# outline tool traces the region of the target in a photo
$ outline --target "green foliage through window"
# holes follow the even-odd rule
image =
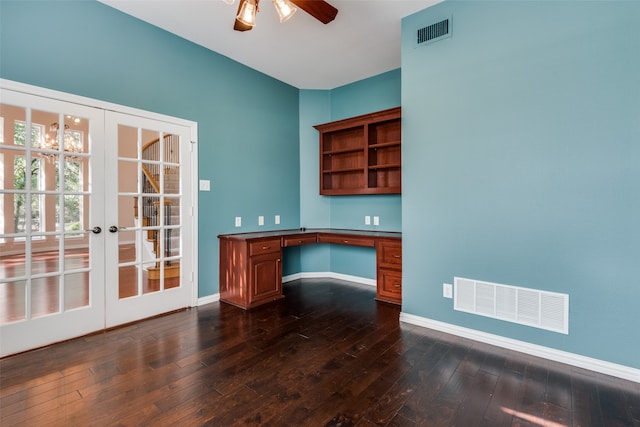
[[[75,194],[83,191],[82,163],[74,158],[63,156],[64,162],[64,167],[61,175],[59,160],[56,159],[53,163],[45,163],[44,159],[35,151],[28,166],[25,155],[14,155],[14,189],[25,191],[14,194],[14,233],[25,233],[28,227],[33,231],[44,231],[44,223],[43,206],[45,198],[44,192],[44,171],[48,170],[47,174],[55,172],[55,188],[62,193],[63,199],[56,197],[56,203],[55,207],[57,230],[63,225],[65,231],[74,231],[82,229],[83,195]],[[25,122],[14,121],[14,145],[23,146],[27,145],[27,126]],[[44,131],[44,126],[33,123],[31,127],[31,146],[37,147],[41,142]],[[82,132],[71,130],[65,132],[65,137],[72,141],[74,146],[82,147]],[[27,207],[29,199],[31,204],[31,216],[27,219]],[[64,200],[64,212],[61,212],[61,200]],[[60,181],[64,175],[64,184]],[[30,189],[27,187],[30,180]],[[34,191],[41,194],[33,194]]]
[[[17,190],[27,190],[27,175],[30,176],[32,190],[38,190],[40,181],[40,159],[32,159],[30,163],[30,168],[28,168],[25,156],[14,156],[14,188]],[[27,215],[26,208],[28,197],[27,193],[14,194],[14,233],[22,233],[26,232],[27,226]],[[39,231],[41,225],[40,204],[39,196],[32,195],[31,200],[31,217],[29,220],[31,227],[31,231]]]
[[[75,231],[81,229],[82,219],[82,196],[78,195],[64,194],[64,231]],[[82,177],[82,166],[80,162],[68,160],[64,163],[64,192],[80,192],[83,190]],[[59,165],[56,161],[56,173],[57,187],[60,188],[59,177]],[[60,211],[58,202],[56,215],[59,224],[60,222]]]
[[[26,146],[26,122],[16,121],[14,123],[14,145]],[[32,124],[31,129],[31,145],[36,146],[41,140],[42,136],[44,132],[44,126],[36,124]]]

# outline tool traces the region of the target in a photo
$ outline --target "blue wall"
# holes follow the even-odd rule
[[[403,191],[403,312],[634,367],[640,368],[640,60],[640,2],[444,2],[406,18],[402,22]],[[570,294],[569,336],[452,311],[452,300],[442,298],[442,283],[451,283],[454,276],[464,277]],[[413,47],[413,32],[444,17],[453,17],[452,37],[427,46]]]
[[[300,90],[300,158],[301,224],[304,226],[395,231],[401,231],[401,195],[352,196],[319,196],[319,145],[318,132],[311,126],[399,106],[401,92],[400,88],[401,74],[398,69],[328,91],[308,90]],[[371,249],[346,247],[335,245],[319,245],[315,247],[302,247],[301,271],[323,272],[328,271],[373,279],[376,277],[375,262],[375,251]],[[380,226],[364,225],[365,215],[380,217]]]
[[[241,231],[275,228],[274,215],[281,215],[281,228],[298,228],[300,211],[299,170],[298,89],[271,78],[220,55],[94,1],[2,1],[0,7],[0,77],[12,80],[196,121],[199,126],[199,178],[211,180],[211,192],[199,192],[199,296],[205,296],[218,292],[218,234]],[[243,228],[234,228],[234,216],[243,216]],[[257,227],[258,215],[265,215],[265,227]],[[248,125],[243,122],[247,117],[251,120]]]

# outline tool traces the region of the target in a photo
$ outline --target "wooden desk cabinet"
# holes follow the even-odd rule
[[[275,300],[283,298],[282,291],[281,238],[272,238],[240,239],[220,239],[220,291],[221,299],[231,304],[247,309]]]
[[[400,234],[387,232],[369,232],[350,230],[311,230],[302,232],[298,230],[276,231],[220,235],[220,297],[221,301],[247,309],[282,298],[282,247],[298,246],[307,244],[326,243],[376,248],[377,288],[376,299],[381,301],[400,304],[402,299],[402,251]]]

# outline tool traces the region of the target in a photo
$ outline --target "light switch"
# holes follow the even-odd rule
[[[379,224],[379,216],[374,216],[373,219],[373,224],[374,226],[378,226]]]
[[[276,225],[280,224],[280,215],[275,215],[275,223]]]
[[[365,215],[365,225],[370,225],[371,223],[371,217],[367,215],[366,217]]]
[[[200,191],[210,191],[210,180],[200,180],[199,183],[199,187]]]
[[[237,216],[239,217],[235,217],[235,227],[241,227],[241,217]]]
[[[443,297],[446,298],[453,298],[453,291],[452,286],[453,285],[444,283],[443,286]]]
[[[264,216],[259,216],[258,219],[258,225],[260,226],[264,226]]]

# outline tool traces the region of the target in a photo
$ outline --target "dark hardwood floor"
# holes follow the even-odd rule
[[[374,288],[332,280],[312,279],[284,284],[285,299],[248,312],[219,302],[149,320],[0,360],[0,426],[236,426],[505,426],[640,426],[640,384],[626,381],[398,322],[399,307],[374,301]]]

